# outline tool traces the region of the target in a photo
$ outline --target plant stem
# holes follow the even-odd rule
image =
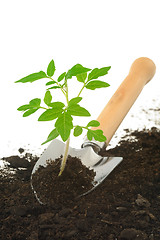
[[[69,148],[70,138],[70,136],[67,140],[66,144],[65,145],[65,149],[61,164],[60,171],[58,176],[62,176],[61,175],[63,172],[65,168],[68,155]],[[68,95],[68,89],[67,80],[65,84],[66,89],[64,94],[66,98],[67,106],[68,107],[69,100]]]
[[[59,86],[63,94],[65,95],[65,92],[59,83],[55,81],[57,85],[58,86]],[[54,81],[52,77],[49,77],[49,80],[50,78],[53,82]]]
[[[68,155],[69,147],[70,138],[68,138],[68,139],[65,146],[65,150],[62,160],[59,174],[58,176],[62,176],[61,175],[63,172],[65,168],[66,163]]]
[[[69,101],[68,94],[68,85],[66,85],[66,95],[65,93],[67,104],[67,108],[68,106]]]
[[[88,130],[89,128],[84,126],[78,125],[82,128]],[[77,126],[76,124],[74,127],[73,125],[73,128]]]
[[[79,97],[85,86],[85,82],[79,93],[77,97]]]
[[[41,110],[42,109],[48,110],[48,108],[42,107],[40,105]]]

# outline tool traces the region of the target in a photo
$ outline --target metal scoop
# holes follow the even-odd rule
[[[96,173],[93,184],[93,188],[89,191],[81,195],[84,195],[88,193],[101,183],[109,174],[123,159],[122,157],[103,157],[97,154],[93,149],[93,147],[88,145],[83,148],[79,149],[77,149],[69,147],[69,153],[67,153],[73,157],[76,157],[80,159],[83,165],[84,165],[90,169],[93,169]],[[57,139],[53,140],[45,151],[36,163],[32,172],[32,175],[39,167],[40,166],[45,166],[47,165],[46,160],[52,159],[56,159],[60,157],[64,151],[65,145],[66,144],[61,141]]]
[[[100,126],[95,129],[102,129],[107,139],[106,143],[102,143],[95,141],[90,142],[86,139],[82,145],[82,149],[69,148],[69,155],[80,158],[82,163],[89,168],[94,170],[96,173],[93,184],[93,188],[87,192],[81,195],[84,195],[88,193],[100,184],[113,170],[123,159],[122,157],[103,157],[98,154],[99,150],[105,145],[103,144],[109,145],[108,144],[122,121],[137,98],[141,92],[146,83],[147,83],[151,80],[155,73],[156,67],[152,60],[144,57],[135,60],[131,67],[128,75],[119,87],[115,93],[107,104],[104,109],[101,113],[97,120],[100,122]],[[32,174],[41,166],[47,166],[47,159],[56,159],[63,155],[65,144],[55,138],[41,156],[35,165],[33,169]]]

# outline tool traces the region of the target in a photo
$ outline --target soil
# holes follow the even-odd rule
[[[81,163],[80,159],[73,157],[69,155],[67,159],[67,163],[65,169],[61,175],[62,176],[58,176],[59,174],[61,163],[61,158],[57,159],[54,161],[49,160],[46,167],[40,166],[36,172],[32,176],[32,184],[33,188],[36,193],[37,199],[40,203],[49,205],[53,205],[57,203],[63,204],[65,198],[65,204],[73,202],[78,197],[84,193],[89,191],[94,187],[93,182],[94,184],[94,176],[97,174],[92,170],[90,170]]]
[[[3,159],[9,163],[7,175],[2,169],[0,176],[0,210],[1,214],[0,221],[0,240],[63,240],[65,239],[78,240],[159,240],[160,238],[160,131],[155,128],[148,130],[130,132],[126,129],[126,135],[116,147],[107,151],[101,151],[101,156],[122,156],[123,160],[105,180],[93,191],[87,195],[70,201],[64,198],[60,202],[56,202],[51,205],[42,205],[36,199],[31,187],[30,177],[34,164],[39,158],[21,151],[20,156],[13,156]],[[14,169],[14,174],[10,171]]]

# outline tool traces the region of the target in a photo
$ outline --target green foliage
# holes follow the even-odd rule
[[[81,64],[77,64],[71,68],[67,73],[65,77],[65,79],[70,79],[74,76],[78,76],[77,75],[85,73],[91,70],[91,69],[83,67]]]
[[[76,137],[82,134],[83,128],[82,127],[77,125],[74,129],[74,132],[73,133],[75,137]]]
[[[90,139],[90,142],[93,138],[97,141],[101,142],[105,142],[106,141],[106,137],[103,135],[103,131],[99,129],[95,130],[88,129],[87,136],[89,141]]]
[[[93,79],[97,79],[98,77],[103,76],[109,73],[107,72],[109,71],[111,67],[105,67],[103,68],[99,68],[101,69],[96,68],[91,71],[88,76],[88,79],[89,81]]]
[[[60,74],[57,80],[52,78],[56,70],[55,64],[52,59],[48,65],[46,73],[43,71],[31,74],[15,82],[27,83],[29,82],[31,83],[38,80],[45,78],[47,79],[46,86],[48,87],[43,98],[42,99],[46,107],[41,106],[41,101],[42,102],[40,98],[34,98],[27,104],[20,106],[17,110],[23,112],[23,117],[26,117],[32,114],[38,110],[43,110],[38,119],[38,121],[55,121],[53,129],[48,136],[46,141],[41,144],[47,143],[60,136],[64,142],[68,140],[70,136],[72,129],[73,131],[73,135],[76,137],[80,136],[84,130],[86,130],[88,139],[90,140],[94,139],[98,141],[106,141],[106,137],[103,135],[103,131],[99,129],[93,130],[92,127],[99,127],[100,123],[96,120],[90,120],[86,126],[73,125],[73,116],[87,117],[91,116],[88,110],[80,105],[81,99],[83,98],[79,96],[84,88],[91,90],[94,90],[98,88],[108,87],[110,85],[104,81],[99,80],[98,78],[106,75],[111,67],[96,68],[92,69],[84,67],[80,64],[77,64],[67,71]],[[68,81],[74,76],[76,80],[82,84],[82,86],[77,96],[71,99],[69,99]],[[56,89],[59,89],[66,98],[66,104],[53,100],[53,96],[52,92]]]
[[[51,85],[56,83],[57,82],[53,80],[48,82],[47,81],[46,86]]]
[[[27,76],[15,82],[18,83],[19,82],[24,83],[31,82],[31,83],[35,81],[43,78],[47,78],[47,76],[45,72],[41,71],[40,72],[34,73]]]
[[[33,99],[28,103],[30,104],[26,104],[21,106],[16,110],[20,111],[24,111],[23,116],[24,117],[26,117],[32,114],[37,111],[40,107],[41,101],[41,99],[37,98]]]
[[[48,136],[47,140],[46,141],[42,143],[42,145],[47,143],[51,141],[59,136],[59,133],[58,133],[56,128],[54,128],[50,133]]]
[[[44,101],[45,104],[48,105],[50,104],[52,100],[52,96],[49,90],[47,90],[45,94]]]
[[[107,83],[99,80],[93,80],[95,81],[90,81],[89,84],[88,82],[86,86],[85,86],[87,89],[94,90],[97,88],[101,88],[111,86]]]
[[[76,75],[78,81],[84,83],[87,77],[87,73],[85,73],[87,72]]]
[[[33,99],[29,102],[29,104],[32,108],[33,107],[40,107],[41,101],[41,99],[37,98]]]
[[[66,72],[63,73],[58,77],[57,82],[61,82],[64,78],[66,74]]]
[[[61,108],[57,108],[59,107],[55,108],[57,107],[51,109],[47,109],[46,111],[42,113],[38,119],[38,121],[50,121],[55,119],[58,118],[63,111],[63,109]]]
[[[55,108],[64,108],[65,106],[65,104],[61,102],[53,102],[49,104],[50,107]]]
[[[73,98],[69,101],[68,106],[69,106],[79,103],[82,99],[82,97],[77,97]]]
[[[48,91],[50,89],[57,89],[62,87],[58,86],[54,86],[49,88],[48,87]]]
[[[35,109],[30,109],[26,111],[23,115],[23,117],[26,117],[34,113],[39,109],[37,108]]]
[[[50,78],[51,77],[54,75],[55,69],[55,64],[53,60],[52,59],[48,66],[47,70],[47,74]]]
[[[69,114],[67,113],[69,112],[63,112],[58,118],[55,124],[55,126],[57,130],[57,131],[60,135],[62,139],[64,142],[69,138],[71,130],[73,127],[73,122],[72,124],[73,119],[71,115]]]
[[[67,110],[70,115],[77,116],[90,116],[90,113],[84,108],[77,104],[71,104],[73,105],[69,105],[67,109]]]
[[[87,125],[87,127],[97,127],[101,124],[96,120],[94,120],[90,121]]]
[[[30,106],[31,105],[28,104],[20,106],[17,110],[20,111],[24,111],[30,109]]]

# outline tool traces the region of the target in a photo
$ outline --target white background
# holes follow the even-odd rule
[[[136,102],[132,111],[136,111],[140,103],[145,109],[147,100],[151,103],[153,99],[157,98],[160,87],[160,73],[159,69],[160,49],[160,27],[159,0],[114,0],[110,1],[104,0],[83,0],[79,1],[75,0],[47,0],[43,1],[39,0],[6,0],[0,2],[0,112],[0,156],[9,155],[13,148],[16,151],[20,147],[26,146],[30,149],[34,148],[34,144],[41,151],[41,143],[45,140],[52,128],[53,123],[41,122],[37,122],[38,113],[27,118],[23,118],[21,113],[16,110],[19,106],[28,103],[32,98],[44,96],[45,91],[44,87],[45,79],[31,84],[15,84],[14,82],[27,75],[41,70],[45,71],[49,62],[53,58],[55,62],[58,75],[67,70],[77,63],[89,68],[111,66],[111,69],[105,80],[111,85],[109,88],[95,91],[84,92],[83,106],[86,106],[94,118],[96,118],[116,89],[126,76],[133,61],[139,57],[149,57],[154,61],[157,67],[157,71],[155,77],[145,88]],[[80,141],[77,137],[73,142]],[[74,82],[72,82],[75,90]]]

